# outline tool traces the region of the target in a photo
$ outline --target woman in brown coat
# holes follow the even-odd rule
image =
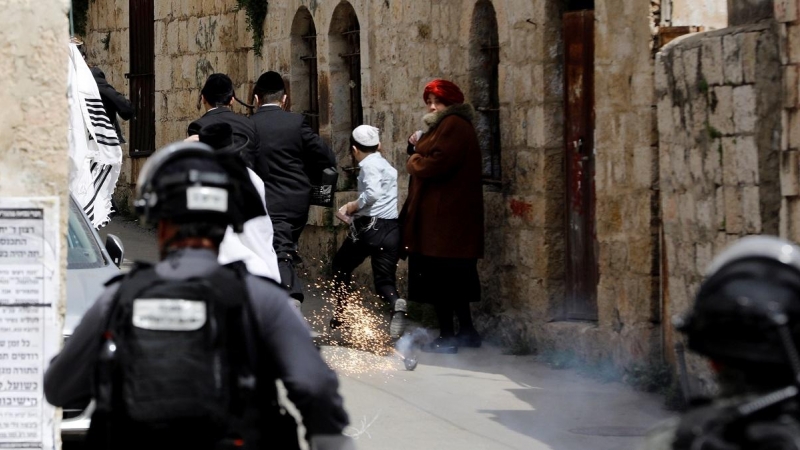
[[[403,247],[409,258],[409,300],[434,304],[440,328],[440,337],[422,350],[443,353],[457,353],[458,346],[479,347],[482,341],[473,324],[469,304],[480,300],[480,285],[477,269],[477,259],[483,257],[484,245],[484,225],[482,183],[482,157],[473,123],[475,112],[471,105],[464,103],[464,97],[457,85],[445,80],[434,80],[426,86],[423,97],[429,112],[423,119],[426,129],[411,136],[409,140],[409,157],[406,168],[411,176],[408,196],[400,216],[403,227]],[[455,336],[453,319],[454,313],[458,317],[459,335]]]

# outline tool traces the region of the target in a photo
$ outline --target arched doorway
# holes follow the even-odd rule
[[[500,51],[496,13],[490,0],[478,0],[473,11],[470,33],[469,51],[470,89],[470,100],[476,109],[477,115],[476,128],[483,156],[483,171],[484,179],[487,184],[499,186],[501,182],[501,157],[499,85],[499,55]]]
[[[330,64],[330,107],[331,145],[339,161],[349,161],[349,136],[352,130],[359,125],[363,124],[363,118],[361,70],[360,33],[359,22],[355,11],[350,3],[345,1],[339,4],[334,11],[329,32]]]
[[[295,112],[299,112],[306,116],[309,123],[315,132],[319,133],[319,101],[318,90],[319,86],[317,52],[317,32],[310,11],[304,6],[299,8],[294,18],[291,29],[291,52],[292,56],[290,84],[292,88],[292,104]]]

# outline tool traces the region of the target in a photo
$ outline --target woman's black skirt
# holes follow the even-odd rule
[[[431,257],[418,254],[409,254],[409,278],[408,299],[415,302],[435,304],[442,302],[460,303],[465,302],[480,302],[481,292],[480,283],[477,268],[477,259]]]

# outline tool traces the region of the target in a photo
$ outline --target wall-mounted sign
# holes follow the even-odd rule
[[[0,449],[55,449],[54,408],[45,401],[43,393],[43,377],[49,361],[58,349],[61,326],[58,317],[60,286],[60,238],[59,203],[57,198],[0,198]]]

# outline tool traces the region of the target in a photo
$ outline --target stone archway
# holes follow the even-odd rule
[[[291,29],[291,47],[290,84],[292,88],[292,102],[294,111],[304,114],[315,132],[319,132],[320,125],[319,118],[319,88],[317,50],[317,32],[311,13],[305,6],[301,6],[296,12]]]
[[[469,44],[469,65],[471,101],[477,112],[476,130],[478,135],[483,156],[483,174],[486,181],[491,184],[499,185],[501,181],[501,160],[499,78],[500,47],[496,12],[490,0],[480,0],[476,3],[472,16]]]
[[[363,123],[362,89],[361,76],[361,59],[360,26],[358,18],[352,5],[346,1],[342,1],[333,12],[329,34],[329,71],[330,75],[329,88],[329,116],[331,135],[331,145],[339,161],[349,161],[348,147],[350,132],[357,126]]]

